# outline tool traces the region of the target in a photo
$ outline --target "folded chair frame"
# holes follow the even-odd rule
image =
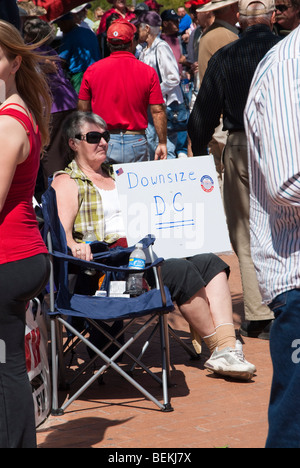
[[[110,367],[118,373],[158,407],[162,411],[169,412],[174,410],[170,403],[168,388],[170,385],[170,360],[167,315],[170,309],[170,303],[168,308],[166,304],[165,289],[162,284],[159,265],[155,266],[155,274],[162,299],[162,309],[165,305],[166,310],[158,313],[156,312],[150,315],[146,321],[131,338],[122,345],[117,341],[118,337],[126,331],[140,316],[135,319],[129,319],[124,328],[114,337],[101,327],[98,322],[86,316],[85,320],[100,331],[109,339],[109,343],[101,350],[92,344],[84,334],[80,332],[75,328],[57,312],[55,301],[54,267],[52,258],[56,257],[61,261],[64,257],[73,263],[73,259],[66,255],[54,251],[52,247],[51,234],[47,233],[47,239],[48,249],[51,256],[50,293],[50,317],[52,376],[52,415],[62,415],[67,408],[72,403],[98,379],[103,375],[106,370]],[[73,395],[60,407],[58,403],[58,397],[59,377],[64,386],[65,383],[64,368],[64,354],[62,340],[62,326],[75,336],[95,353],[95,358],[99,357],[104,361],[104,365],[89,379],[85,382],[77,392]],[[161,349],[162,369],[162,375],[161,379],[155,374],[142,362],[140,358],[143,353],[137,358],[128,349],[149,327],[153,326],[154,322],[157,322],[155,329],[159,328]],[[163,398],[163,403],[156,398],[141,385],[128,373],[123,370],[116,362],[122,353],[127,354],[134,362],[134,366],[138,365],[162,386]],[[104,352],[113,342],[119,349],[113,356],[109,357]],[[98,263],[96,268],[102,271],[106,266]],[[91,361],[81,372],[85,372],[88,366],[92,363],[93,359]],[[99,301],[99,311],[101,308],[101,298],[97,298]],[[101,314],[99,314],[99,320],[101,320]],[[93,261],[93,269],[95,264]]]

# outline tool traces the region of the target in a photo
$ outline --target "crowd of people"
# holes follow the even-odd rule
[[[299,272],[300,232],[300,101],[299,96],[300,0],[259,0],[189,0],[177,9],[166,9],[155,0],[147,0],[132,7],[126,5],[126,0],[108,0],[112,7],[106,11],[99,6],[92,12],[92,3],[84,3],[49,21],[45,9],[28,0],[18,1],[5,0],[0,3],[0,317],[0,339],[7,344],[7,363],[0,363],[0,447],[35,447],[35,433],[33,407],[23,351],[26,303],[44,289],[49,273],[49,259],[39,231],[32,205],[33,196],[37,201],[51,183],[57,194],[58,211],[70,249],[75,257],[90,260],[92,256],[89,246],[81,242],[86,215],[92,220],[98,240],[112,244],[125,236],[116,189],[109,166],[115,163],[170,159],[213,155],[219,180],[232,246],[239,260],[244,297],[245,319],[240,329],[242,336],[270,340],[274,372],[270,402],[268,447],[300,447],[299,360],[291,358],[300,337]],[[246,360],[235,333],[230,293],[228,285],[229,268],[218,256],[209,253],[186,259],[166,260],[162,267],[163,278],[181,314],[207,345],[211,355],[204,367],[212,372],[246,380],[252,379],[256,367]],[[179,122],[182,108],[187,117]]]

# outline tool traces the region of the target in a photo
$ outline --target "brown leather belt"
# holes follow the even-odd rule
[[[236,129],[234,130],[230,130],[228,131],[229,135],[239,133],[245,133],[245,130],[243,129]]]
[[[133,135],[145,135],[145,130],[139,130],[135,131],[125,130],[126,129],[122,130],[121,129],[119,130],[115,129],[113,130],[109,130],[110,134],[116,134]]]

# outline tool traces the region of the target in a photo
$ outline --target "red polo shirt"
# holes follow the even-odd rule
[[[147,111],[148,105],[155,104],[163,104],[164,102],[157,73],[153,68],[139,61],[131,52],[114,52],[108,57],[97,62],[90,66],[84,74],[79,95],[79,100],[91,101],[92,111],[102,117],[107,122],[108,130],[119,129],[123,129],[135,131],[147,129],[148,124]]]

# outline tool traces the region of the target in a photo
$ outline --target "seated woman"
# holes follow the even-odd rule
[[[80,242],[88,225],[92,224],[99,241],[111,243],[125,236],[115,182],[109,171],[109,167],[105,163],[109,137],[105,121],[93,113],[74,112],[68,119],[63,133],[70,150],[70,163],[64,172],[60,172],[55,175],[52,185],[56,192],[59,217],[65,230],[68,245],[74,256],[88,261],[92,259],[90,245]],[[167,259],[162,265],[162,275],[164,283],[169,289],[173,300],[186,320],[207,345],[211,353],[209,360],[205,363],[205,367],[213,372],[246,380],[250,379],[256,370],[255,366],[246,361],[240,347],[236,346],[236,339],[233,320],[231,295],[228,284],[229,266],[214,254],[204,254],[185,259]]]

